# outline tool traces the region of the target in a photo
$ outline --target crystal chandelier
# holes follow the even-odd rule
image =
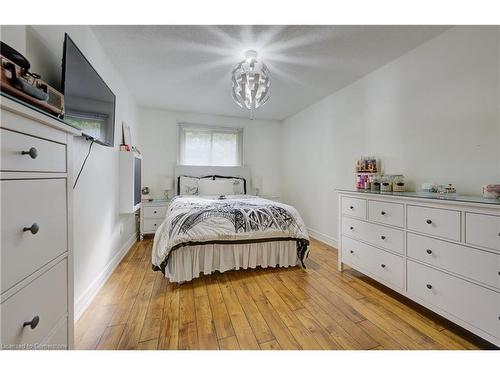
[[[262,62],[257,60],[257,51],[250,50],[245,53],[245,59],[235,66],[232,72],[232,97],[236,104],[243,108],[248,109],[253,117],[253,110],[258,108],[265,104],[270,97],[270,73],[268,67]]]

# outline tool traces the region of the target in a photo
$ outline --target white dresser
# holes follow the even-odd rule
[[[500,201],[483,199],[479,197],[453,197],[443,199],[434,194],[402,193],[386,194],[339,190],[339,270],[346,264],[493,343],[500,347]]]
[[[143,240],[144,235],[154,234],[159,226],[162,224],[166,216],[168,204],[169,204],[170,200],[166,199],[157,199],[150,201],[142,201],[140,212],[140,240]]]
[[[56,119],[1,96],[1,156],[0,181],[1,185],[0,314],[0,349],[64,349],[73,347],[73,275],[72,236],[72,138],[80,133]]]

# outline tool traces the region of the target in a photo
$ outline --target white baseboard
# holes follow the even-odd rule
[[[315,239],[325,243],[330,246],[337,248],[338,243],[336,239],[330,236],[317,231],[310,228],[307,228],[309,235]]]
[[[99,275],[92,282],[89,286],[75,302],[74,311],[74,321],[77,322],[87,308],[121,261],[137,240],[137,233],[134,233],[126,242],[118,252],[110,261]]]

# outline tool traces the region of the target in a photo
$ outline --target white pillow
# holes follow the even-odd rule
[[[233,192],[232,194],[236,195],[240,195],[245,194],[245,190],[244,181],[242,178],[227,178],[217,177],[214,179],[219,180],[225,180],[230,181],[233,186]]]
[[[198,188],[199,178],[195,177],[184,176],[180,176],[179,181],[179,194],[182,195],[197,195],[198,193]]]
[[[217,179],[219,180],[213,180],[208,178],[206,179],[200,179],[198,185],[198,191],[199,195],[234,195],[234,190],[233,181],[229,180]]]

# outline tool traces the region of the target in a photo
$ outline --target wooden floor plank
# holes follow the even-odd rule
[[[102,336],[97,346],[97,350],[110,350],[117,349],[119,342],[125,328],[125,324],[120,325],[116,325],[107,327]]]
[[[261,343],[273,340],[275,338],[264,318],[260,312],[255,302],[252,298],[248,290],[245,286],[245,283],[233,275],[230,279],[234,290],[241,305],[250,324],[258,342]]]
[[[223,298],[233,326],[239,344],[241,349],[260,349],[256,338],[238,299],[227,276],[223,274],[217,278]]]
[[[194,289],[193,284],[189,283],[179,286],[179,292],[182,298],[180,298],[179,313],[179,340],[178,349],[199,349],[198,336],[196,322],[194,294]]]
[[[277,350],[281,349],[280,345],[279,344],[276,340],[272,340],[262,343],[259,344],[259,345],[262,350]]]
[[[179,339],[179,320],[180,298],[180,288],[171,284],[167,288],[162,318],[160,325],[160,329],[158,349],[178,349]]]
[[[139,343],[137,347],[137,349],[142,350],[156,350],[158,346],[158,339],[154,339],[152,340],[144,341]]]
[[[331,247],[312,238],[311,250],[306,269],[298,267],[231,271],[221,274],[206,275],[182,285],[168,282],[161,273],[151,271],[151,240],[137,242],[126,255],[82,315],[75,328],[75,348],[80,349],[263,349],[482,349],[491,349],[496,347],[347,266],[343,273],[337,271],[337,252]]]
[[[198,335],[199,345],[199,349],[204,350],[211,350],[219,348],[218,341],[213,320],[212,312],[210,306],[208,295],[205,293],[195,297],[196,321]]]
[[[220,339],[219,340],[219,346],[221,350],[240,350],[240,348],[236,336],[230,336]]]

